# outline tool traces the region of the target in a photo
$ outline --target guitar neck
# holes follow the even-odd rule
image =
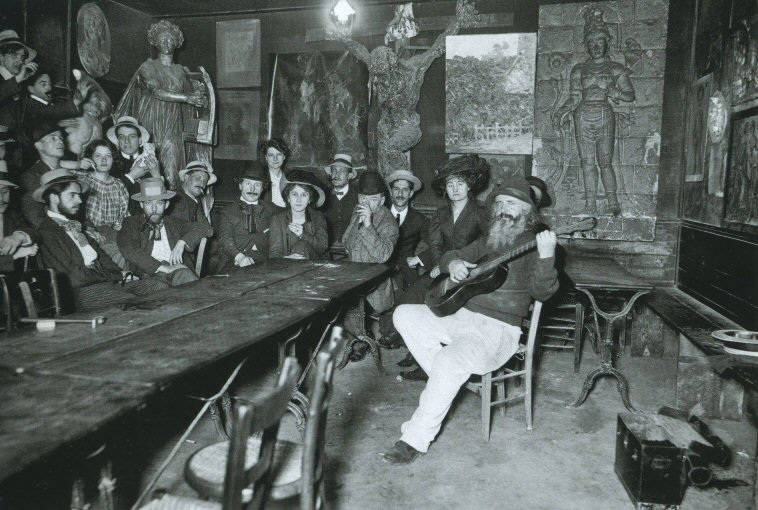
[[[515,258],[533,249],[537,246],[536,240],[520,246],[478,266],[471,271],[470,277],[475,277],[479,274],[487,272],[499,265]]]

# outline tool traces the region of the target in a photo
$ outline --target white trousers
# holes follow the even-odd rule
[[[479,375],[495,370],[507,362],[517,350],[521,332],[520,328],[464,308],[447,317],[436,317],[426,305],[400,305],[394,312],[393,321],[397,330],[402,336],[408,348],[420,366],[428,374],[429,379],[419,399],[419,405],[410,420],[401,425],[402,435],[400,439],[419,451],[426,452],[432,440],[436,437],[454,399],[461,387],[473,373]]]

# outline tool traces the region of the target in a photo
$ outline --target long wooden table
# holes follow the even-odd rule
[[[591,315],[600,355],[600,367],[589,373],[586,378],[579,397],[570,407],[578,407],[586,400],[597,378],[607,376],[616,377],[618,390],[627,409],[634,410],[628,395],[628,382],[622,373],[614,367],[614,323],[619,320],[625,320],[637,300],[651,291],[653,287],[650,283],[628,272],[615,261],[608,258],[599,258],[583,256],[578,253],[569,252],[566,262],[565,272],[572,281],[576,289],[586,296],[592,309]],[[618,311],[603,310],[595,297],[598,293],[611,294],[623,301]],[[605,334],[601,336],[601,329]]]
[[[211,276],[187,285],[135,299],[123,309],[105,310],[106,323],[93,330],[88,324],[59,324],[54,331],[44,332],[29,328],[14,332],[0,340],[0,464],[0,481],[137,409],[157,394],[189,374],[246,350],[256,343],[289,335],[321,313],[335,313],[340,306],[349,303],[354,293],[365,292],[382,279],[389,270],[385,265],[342,262],[312,262],[276,260],[233,271],[226,276]],[[88,318],[83,313],[71,318]]]

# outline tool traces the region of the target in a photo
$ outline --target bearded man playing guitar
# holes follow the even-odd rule
[[[489,232],[464,248],[447,252],[440,260],[440,269],[448,274],[447,285],[454,287],[476,273],[477,263],[485,256],[496,256],[515,248],[520,255],[509,263],[506,281],[490,292],[470,297],[461,308],[450,315],[442,316],[449,312],[423,305],[400,305],[392,316],[394,324],[412,354],[429,377],[413,416],[401,426],[402,437],[384,455],[384,461],[395,464],[407,464],[426,451],[438,433],[444,418],[460,388],[472,374],[483,374],[497,369],[510,359],[517,350],[521,331],[520,325],[527,314],[532,299],[546,301],[557,291],[559,285],[555,265],[556,234],[548,230],[535,235],[532,229],[540,220],[530,196],[529,182],[522,178],[512,177],[503,182],[496,183],[486,202],[491,218]],[[528,251],[536,243],[537,251]],[[427,304],[434,298],[427,296]]]

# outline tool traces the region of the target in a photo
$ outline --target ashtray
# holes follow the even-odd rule
[[[754,331],[738,330],[731,329],[729,330],[717,330],[712,332],[711,336],[722,343],[725,351],[731,354],[758,357],[758,332]]]

